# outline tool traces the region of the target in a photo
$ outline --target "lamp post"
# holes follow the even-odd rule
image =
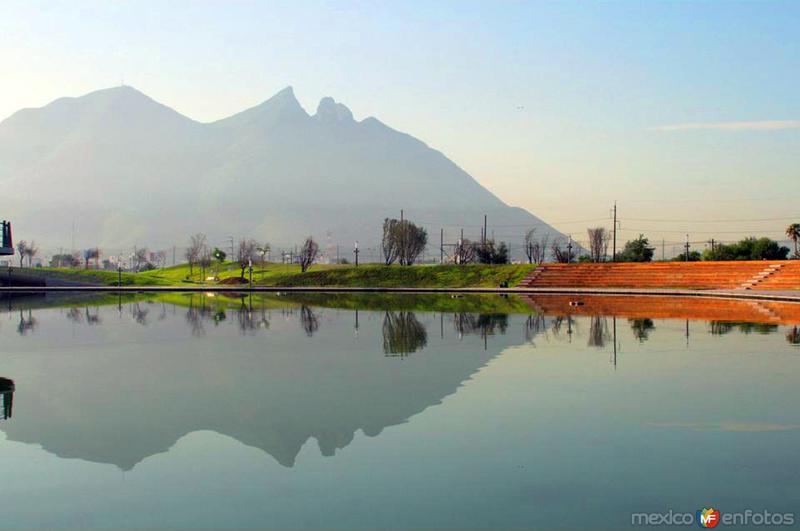
[[[571,253],[573,245],[572,244],[572,238],[570,233],[569,237],[568,248],[568,263],[571,263]]]
[[[359,264],[358,259],[359,252],[358,241],[355,241],[354,244],[354,252],[353,250],[355,257],[355,265],[357,268]]]
[[[252,259],[248,259],[249,277],[249,289],[252,290],[253,288],[253,284],[252,273],[253,269],[252,264]]]
[[[121,288],[121,281],[122,265],[121,261],[118,261],[118,288]]]

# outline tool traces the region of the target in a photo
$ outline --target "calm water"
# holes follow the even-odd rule
[[[177,294],[147,301],[81,297],[4,299],[0,316],[0,372],[4,406],[0,424],[0,528],[19,529],[631,529],[631,512],[693,511],[710,505],[728,513],[748,509],[784,512],[800,510],[800,333],[790,324],[755,324],[660,319],[535,314],[534,305],[515,299],[358,298],[268,297],[253,300]]]

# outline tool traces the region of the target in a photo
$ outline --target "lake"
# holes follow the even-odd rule
[[[725,514],[749,510],[788,513],[800,508],[800,340],[798,308],[786,303],[632,297],[581,298],[581,306],[571,306],[574,297],[289,294],[249,296],[174,293],[133,296],[77,294],[15,297],[0,299],[0,398],[1,529],[634,529],[632,513],[691,513],[711,506]]]

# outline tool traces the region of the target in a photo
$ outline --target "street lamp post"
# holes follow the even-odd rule
[[[248,259],[249,277],[249,287],[251,291],[253,288],[253,284],[252,273],[253,269],[252,264],[252,259]]]
[[[121,288],[121,280],[122,266],[121,262],[118,262],[118,287]]]

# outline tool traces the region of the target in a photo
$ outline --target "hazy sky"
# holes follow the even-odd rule
[[[604,224],[614,199],[618,200],[624,239],[642,230],[655,239],[682,240],[688,228],[692,239],[731,239],[752,231],[778,237],[793,216],[800,222],[800,2],[558,2],[222,2],[1,1],[0,6],[0,120],[22,107],[41,106],[60,96],[76,95],[125,82],[196,120],[212,121],[258,103],[290,84],[309,113],[327,94],[351,107],[357,119],[372,115],[440,150],[507,202],[530,210],[562,230],[584,240],[586,225]]]

